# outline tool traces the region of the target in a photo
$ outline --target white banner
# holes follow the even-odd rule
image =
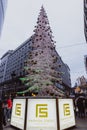
[[[14,99],[13,102],[12,112],[11,121],[11,125],[14,126],[23,130],[24,128],[25,112],[25,107],[26,99]]]
[[[56,105],[56,99],[28,99],[27,115],[27,121],[26,130],[57,130],[57,120]]]
[[[63,130],[70,127],[75,126],[75,118],[74,113],[73,100],[71,99],[58,99],[59,103],[59,118],[60,130]]]

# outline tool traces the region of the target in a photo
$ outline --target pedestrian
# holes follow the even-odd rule
[[[5,99],[2,104],[3,116],[3,125],[6,126],[7,122],[7,101]]]
[[[78,109],[79,117],[85,117],[85,98],[81,96],[79,97],[78,97],[77,101],[77,105]]]
[[[12,105],[12,101],[10,96],[7,101],[7,116],[9,122],[11,118]]]
[[[75,97],[73,100],[74,106],[74,111],[76,118],[78,114],[78,109]]]
[[[2,102],[0,98],[0,130],[3,130],[3,113],[2,106]]]

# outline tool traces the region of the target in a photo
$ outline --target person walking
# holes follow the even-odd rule
[[[74,109],[75,117],[79,116],[78,115],[78,109],[77,104],[74,98],[73,102],[74,100]]]
[[[85,117],[85,98],[81,96],[80,97],[79,96],[77,100],[77,104],[79,115],[79,117]]]
[[[3,123],[5,127],[7,123],[7,100],[4,100],[2,104],[3,114]]]
[[[9,99],[7,101],[7,116],[9,122],[11,118],[12,105],[12,101],[10,96]]]
[[[0,130],[3,130],[3,113],[2,106],[2,102],[0,98]]]

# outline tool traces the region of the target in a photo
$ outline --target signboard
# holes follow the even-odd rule
[[[60,130],[63,130],[70,127],[75,126],[75,118],[74,114],[73,101],[72,99],[58,99],[59,105],[58,104],[59,108],[59,118]]]
[[[28,99],[27,114],[27,119],[26,130],[57,130],[57,119],[56,115],[57,117],[56,108],[56,99]]]
[[[12,112],[11,121],[11,125],[12,125],[23,130],[24,128],[25,112],[25,109],[26,99],[14,99],[13,102]]]
[[[75,120],[73,104],[73,100],[71,99],[60,99],[40,98],[35,98],[29,99],[23,98],[25,99],[14,99],[13,102],[12,112],[11,121],[11,125],[16,127],[22,130],[54,130],[64,130],[73,126],[75,126]],[[27,105],[26,103],[27,101]]]

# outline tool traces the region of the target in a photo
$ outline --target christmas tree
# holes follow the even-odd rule
[[[56,96],[54,95],[58,96],[59,94],[59,90],[56,86],[55,84],[61,82],[61,74],[58,70],[58,68],[61,66],[58,63],[59,57],[55,49],[55,44],[54,46],[55,41],[53,40],[52,31],[50,27],[46,12],[45,11],[42,5],[38,18],[37,22],[37,26],[35,26],[34,34],[31,38],[32,42],[31,46],[32,48],[31,52],[29,52],[29,55],[26,64],[25,69],[27,72],[27,73],[26,77],[22,78],[21,77],[22,83],[23,81],[25,85],[28,86],[28,89],[22,92],[18,92],[20,93],[24,93],[29,92],[35,94],[37,94],[37,96]]]

